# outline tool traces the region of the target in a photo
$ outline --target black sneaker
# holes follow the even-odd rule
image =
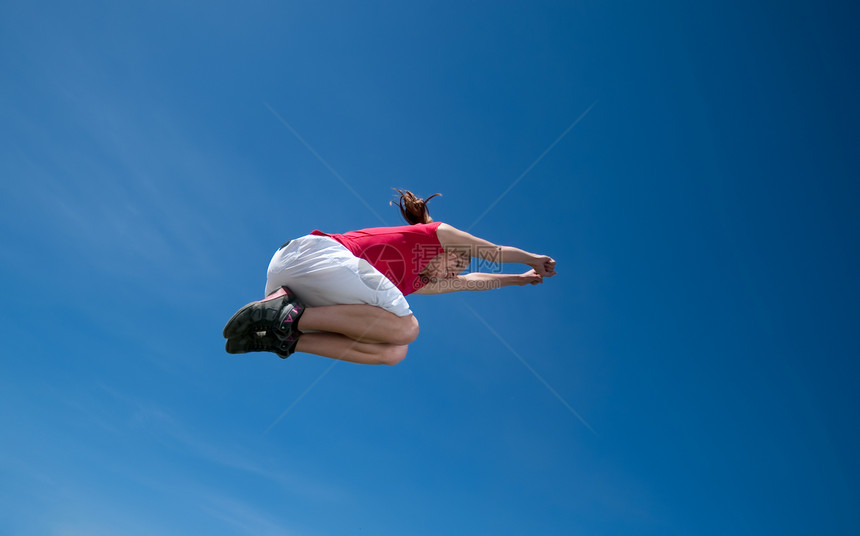
[[[223,331],[224,337],[230,339],[238,338],[258,332],[269,332],[281,338],[287,338],[293,330],[304,310],[304,306],[292,292],[286,287],[282,287],[261,301],[251,302],[236,312],[226,325]]]
[[[226,351],[231,354],[240,354],[252,352],[260,352],[264,351],[273,352],[283,359],[285,359],[295,352],[296,346],[300,333],[296,332],[283,339],[282,339],[271,333],[256,332],[242,337],[228,339],[226,343]]]

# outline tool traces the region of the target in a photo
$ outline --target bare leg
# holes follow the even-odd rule
[[[359,364],[378,364],[394,365],[402,361],[406,354],[407,345],[380,344],[360,342],[343,335],[335,333],[305,333],[299,338],[296,348],[296,352],[308,353]]]
[[[418,323],[413,314],[402,318],[380,307],[362,304],[336,305],[306,308],[299,321],[298,330],[320,331],[338,333],[357,341],[369,343],[385,343],[399,345],[406,345],[414,341],[418,334]]]

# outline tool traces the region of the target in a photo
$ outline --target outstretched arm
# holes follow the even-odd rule
[[[476,272],[447,278],[433,280],[414,293],[419,294],[437,294],[461,291],[477,291],[490,290],[513,285],[521,286],[529,284],[538,284],[543,282],[543,277],[532,270],[522,274],[500,274]]]
[[[555,261],[548,256],[535,254],[510,246],[499,246],[443,223],[437,228],[437,237],[444,249],[470,248],[470,256],[497,263],[521,263],[532,267],[536,273],[544,277],[550,277],[556,274],[555,269]]]

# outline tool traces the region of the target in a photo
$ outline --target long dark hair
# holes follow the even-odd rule
[[[390,205],[395,204],[398,206],[402,215],[407,222],[412,225],[422,223],[431,223],[434,221],[430,216],[427,204],[431,198],[442,195],[439,193],[434,194],[425,199],[420,198],[408,190],[393,189],[399,193],[399,198],[396,202],[391,200]]]

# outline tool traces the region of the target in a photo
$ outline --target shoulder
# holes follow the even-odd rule
[[[436,232],[437,237],[443,246],[452,245],[467,245],[472,243],[474,237],[468,233],[458,229],[451,225],[440,222]]]
[[[456,228],[450,225],[442,223],[437,230],[437,238],[442,246],[446,248],[450,247],[473,246],[484,248],[497,248],[498,246],[487,240],[474,236],[467,232]]]
[[[436,229],[436,233],[441,242],[442,237],[453,237],[462,232],[457,229],[451,225],[443,222],[435,222],[439,224]]]

